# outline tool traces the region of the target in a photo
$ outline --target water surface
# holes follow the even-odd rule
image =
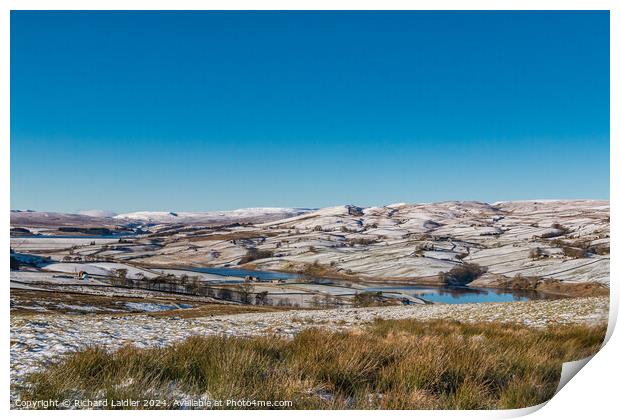
[[[538,292],[509,289],[499,289],[462,286],[432,285],[396,285],[392,283],[378,283],[366,284],[349,280],[322,278],[315,278],[310,282],[327,286],[350,287],[353,294],[365,291],[372,292],[382,292],[385,296],[394,297],[408,297],[419,298],[436,303],[448,304],[494,302],[506,302],[525,301],[549,298],[549,296]],[[304,278],[299,274],[242,269],[240,268],[226,268],[204,267],[202,268],[194,268],[190,270],[204,273],[235,277],[253,276],[261,280],[294,280]],[[242,280],[231,280],[230,283],[238,283]]]

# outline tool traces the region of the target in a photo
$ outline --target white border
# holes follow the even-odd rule
[[[10,210],[10,145],[10,73],[10,10],[131,10],[135,9],[156,10],[242,10],[246,9],[259,10],[342,10],[346,9],[381,10],[610,10],[611,30],[611,100],[610,105],[611,125],[610,129],[611,149],[611,237],[616,238],[619,234],[616,221],[620,215],[615,204],[619,187],[620,173],[614,162],[618,162],[618,87],[618,77],[620,70],[618,65],[620,10],[617,2],[596,0],[586,1],[577,0],[559,1],[546,0],[500,1],[477,0],[463,1],[454,0],[422,1],[385,0],[381,1],[321,0],[281,1],[276,0],[252,1],[248,0],[216,1],[178,0],[174,1],[156,0],[147,1],[129,0],[91,0],[87,2],[72,0],[45,1],[41,0],[6,0],[1,3],[0,25],[0,92],[2,96],[0,118],[2,145],[0,156],[0,175],[4,192],[0,198],[3,214],[8,215]],[[614,336],[607,344],[579,374],[576,379],[569,382],[543,409],[533,414],[530,418],[607,418],[616,408],[616,398],[617,380],[620,376],[618,357],[620,350],[618,339]],[[391,411],[387,412],[365,411],[316,412],[308,411],[287,411],[268,413],[271,418],[280,419],[296,417],[309,419],[317,415],[327,418],[354,416],[360,419],[370,419],[378,415],[402,418],[500,418],[520,416],[536,410],[539,406],[531,409],[508,411],[441,411],[431,412]],[[9,306],[7,300],[1,308],[4,318],[2,326],[5,343],[2,349],[5,365],[5,380],[2,393],[6,402],[5,409],[9,411]],[[618,305],[617,281],[615,281],[616,266],[613,257],[611,261],[612,305],[608,339],[617,319]],[[57,412],[11,411],[11,416],[29,418],[44,415],[52,418],[82,416],[85,412]],[[244,412],[187,412],[187,416],[216,416],[220,418],[249,418],[266,413]],[[145,418],[169,416],[166,412],[126,411],[114,415]],[[9,239],[9,226],[7,222],[4,232],[6,246],[4,256],[10,246]],[[9,273],[8,259],[2,258],[1,273]],[[612,239],[612,256],[617,256],[620,248]],[[91,412],[87,414],[97,417],[109,416],[107,412]],[[9,296],[9,281],[5,282],[6,300]]]

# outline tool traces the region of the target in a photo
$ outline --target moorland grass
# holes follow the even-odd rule
[[[290,400],[294,409],[384,408],[389,409],[496,409],[528,407],[550,399],[557,387],[563,362],[588,357],[599,349],[605,334],[605,326],[561,326],[538,329],[502,324],[469,324],[450,321],[378,320],[365,329],[342,332],[333,332],[317,329],[303,331],[290,340],[278,337],[237,338],[233,337],[192,337],[183,342],[163,348],[141,349],[126,347],[111,353],[95,347],[67,355],[59,362],[27,378],[28,386],[21,390],[21,398],[38,400],[74,398],[108,399],[171,399],[184,397],[218,399]]]

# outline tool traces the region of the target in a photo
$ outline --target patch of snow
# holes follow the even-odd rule
[[[81,215],[92,217],[112,217],[116,216],[116,213],[111,211],[101,210],[96,209],[92,209],[90,210],[86,210],[78,211],[78,214]]]
[[[293,216],[309,212],[311,209],[297,208],[247,208],[227,211],[193,212],[176,212],[154,211],[142,211],[120,214],[113,217],[118,220],[133,220],[144,221],[152,223],[212,223],[223,219],[227,220],[259,218],[268,218],[272,220]]]
[[[191,308],[191,305],[183,304],[178,305],[168,304],[149,303],[133,302],[126,302],[124,305],[129,309],[134,311],[147,312],[157,312],[170,310]]]

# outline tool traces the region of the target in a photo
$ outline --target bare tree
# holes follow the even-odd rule
[[[196,276],[190,276],[185,284],[185,288],[186,292],[193,294],[198,294],[201,285],[198,277]]]
[[[253,284],[249,282],[244,282],[244,283],[236,287],[239,293],[241,302],[245,304],[251,304],[253,300],[252,297],[253,294],[255,289]]]
[[[257,305],[266,305],[267,303],[267,299],[268,291],[263,291],[256,294],[255,299]]]
[[[113,272],[114,274],[111,280],[112,284],[116,286],[125,286],[127,282],[127,269],[121,268],[122,269],[117,269]]]

